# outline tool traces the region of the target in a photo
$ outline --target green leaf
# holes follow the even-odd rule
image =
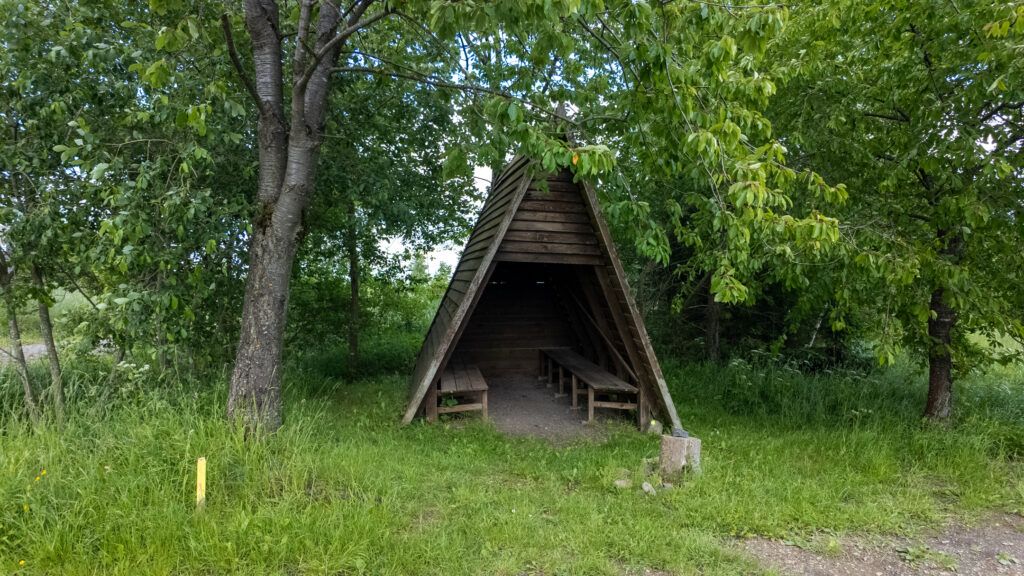
[[[110,165],[106,163],[98,163],[91,169],[90,176],[93,180],[97,180],[101,179],[106,172]]]

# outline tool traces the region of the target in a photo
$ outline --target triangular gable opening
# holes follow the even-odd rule
[[[608,382],[624,382],[638,390],[634,406],[640,427],[645,426],[652,414],[662,419],[675,430],[681,430],[676,411],[612,243],[593,189],[586,183],[575,183],[569,170],[546,176],[546,185],[539,185],[530,162],[519,158],[510,163],[495,182],[420,351],[411,383],[410,401],[403,422],[408,422],[419,413],[430,416],[440,387],[469,378],[466,366],[478,371],[486,380],[514,374],[536,375],[544,370],[542,350],[567,350],[594,374],[599,370],[609,375]]]

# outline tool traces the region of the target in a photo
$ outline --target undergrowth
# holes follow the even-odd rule
[[[954,517],[971,522],[992,510],[1019,511],[1024,507],[1024,469],[1021,446],[1024,383],[1020,372],[1009,370],[974,377],[957,390],[958,418],[949,428],[927,425],[918,418],[924,395],[922,379],[911,367],[868,373],[835,371],[808,376],[781,365],[736,363],[723,367],[666,362],[665,370],[685,427],[704,441],[704,472],[648,497],[637,487],[647,479],[644,459],[657,457],[658,439],[632,431],[628,425],[612,426],[608,441],[555,447],[539,439],[507,438],[473,417],[436,425],[397,425],[405,400],[406,368],[383,360],[402,356],[384,352],[375,360],[389,369],[351,381],[342,379],[329,354],[293,359],[286,383],[286,424],[276,435],[254,442],[223,418],[224,380],[157,380],[145,368],[125,365],[112,382],[101,358],[68,363],[70,415],[63,429],[49,424],[35,430],[16,415],[18,384],[8,376],[0,388],[0,571],[30,574],[210,574],[632,574],[647,568],[683,573],[750,574],[758,570],[729,544],[728,536],[859,532],[911,534]],[[208,500],[204,511],[194,509],[195,459],[208,457]],[[616,489],[614,481],[631,478],[632,489]]]

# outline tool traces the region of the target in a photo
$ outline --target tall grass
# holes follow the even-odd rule
[[[508,438],[473,418],[434,425],[398,426],[407,378],[401,367],[348,382],[338,377],[329,353],[310,360],[294,359],[286,383],[286,422],[281,431],[261,441],[249,441],[223,418],[224,381],[151,383],[145,370],[128,368],[100,411],[93,405],[106,380],[102,366],[70,366],[73,411],[65,427],[33,429],[8,413],[0,430],[0,570],[30,574],[213,574],[640,574],[644,568],[703,574],[750,574],[758,571],[729,544],[729,535],[825,531],[914,532],[954,516],[972,521],[991,509],[1020,510],[1024,505],[1024,465],[1014,443],[1021,435],[1024,384],[1018,371],[977,377],[957,390],[961,416],[950,429],[927,426],[917,418],[923,398],[921,379],[912,368],[865,374],[836,372],[807,376],[782,366],[738,363],[724,368],[668,363],[665,369],[685,426],[704,441],[704,475],[686,479],[650,498],[638,490],[641,481],[650,480],[644,459],[657,457],[658,439],[633,432],[627,423],[611,427],[609,441],[556,447],[536,439]],[[194,464],[198,455],[209,458],[208,503],[203,511],[194,508]],[[15,407],[14,383],[0,385],[7,411]],[[631,478],[632,489],[615,489],[618,478]]]

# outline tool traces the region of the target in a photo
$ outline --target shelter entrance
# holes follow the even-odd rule
[[[512,433],[534,434],[559,438],[579,435],[582,424],[593,419],[595,409],[610,408],[634,410],[639,407],[638,390],[627,382],[636,377],[621,351],[625,346],[613,328],[615,320],[600,294],[600,287],[592,266],[582,265],[499,261],[495,263],[493,271],[449,359],[449,365],[478,368],[488,386],[488,414],[498,427]],[[618,397],[621,402],[602,402],[594,396],[595,389]],[[610,392],[600,387],[617,381],[619,388]]]
[[[542,374],[549,383],[547,398],[587,409],[571,416],[575,422],[592,419],[595,409],[635,411],[639,425],[644,428],[653,412],[681,431],[673,403],[623,271],[593,188],[567,170],[546,174],[530,159],[516,158],[497,176],[425,339],[411,381],[410,399],[403,422],[423,413],[429,421],[446,412],[480,410],[483,415],[542,410],[551,406],[529,408],[521,404],[525,383],[536,387]]]

